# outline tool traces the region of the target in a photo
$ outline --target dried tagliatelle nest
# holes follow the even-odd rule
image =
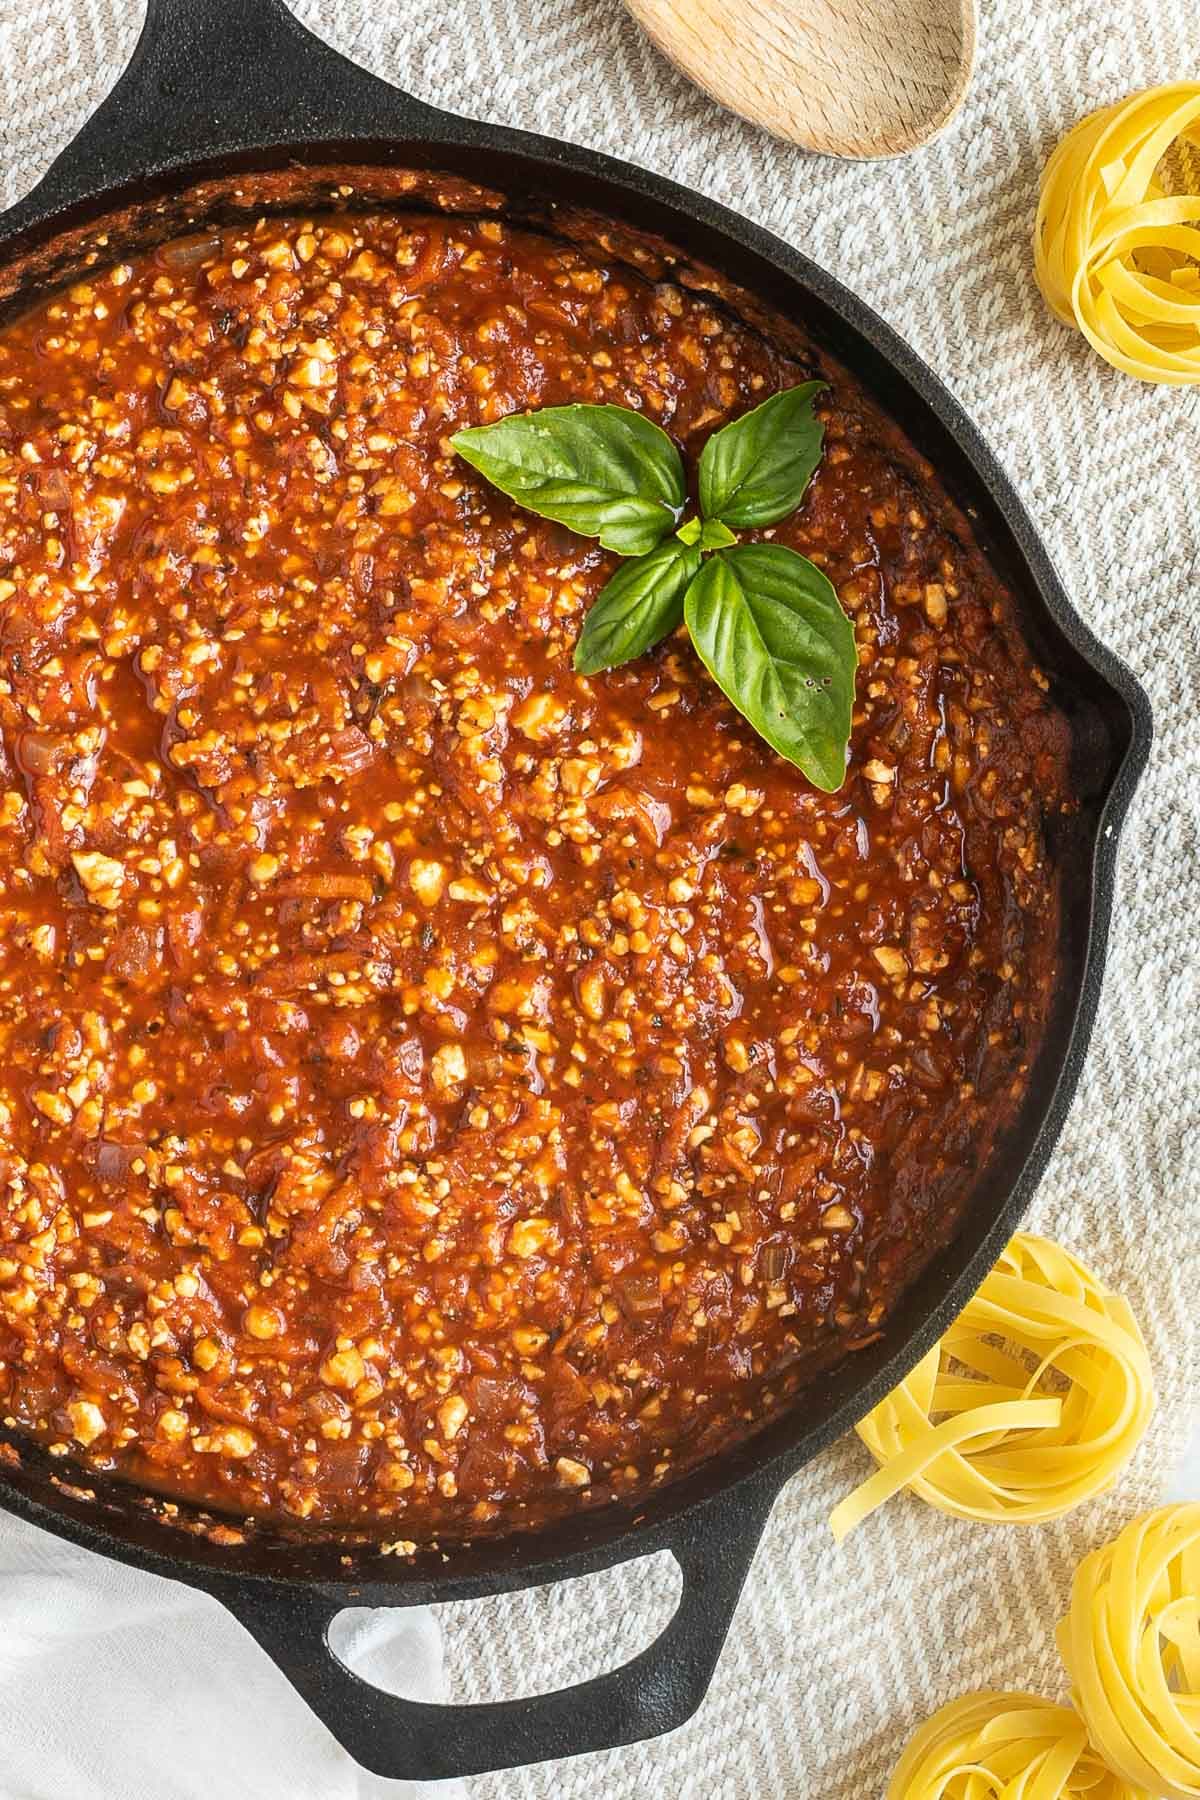
[[[833,1510],[831,1527],[839,1540],[903,1487],[942,1511],[982,1521],[1035,1524],[1061,1515],[1109,1487],[1135,1450],[1153,1411],[1153,1388],[1148,1354],[1131,1308],[1069,1252],[1042,1237],[1019,1232],[948,1332],[898,1387],[858,1425],[857,1431],[881,1467]]]
[[[1059,1648],[1072,1680],[1072,1699],[1104,1761],[1128,1782],[1164,1800],[1195,1800],[1200,1794],[1200,1503],[1167,1506],[1132,1520],[1114,1541],[1087,1555],[1075,1574],[1069,1611],[1058,1629]]]
[[[1137,1800],[1089,1747],[1085,1725],[1073,1710],[1024,1692],[978,1692],[946,1704],[918,1729],[896,1767],[884,1800],[1085,1800]]]
[[[1036,276],[1044,297],[1058,317],[1077,328],[1110,364],[1145,381],[1181,385],[1200,382],[1200,82],[1177,82],[1142,92],[1080,120],[1054,151],[1043,172],[1034,238]]]

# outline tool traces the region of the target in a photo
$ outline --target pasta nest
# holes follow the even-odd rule
[[[962,1697],[941,1708],[914,1735],[894,1771],[884,1800],[1142,1800],[1109,1771],[1088,1746],[1084,1724],[1072,1710],[1024,1692],[979,1692]]]
[[[1200,189],[1200,82],[1179,82],[1144,91],[1083,118],[1065,137],[1044,166],[1034,234],[1035,273],[1043,295],[1059,319],[1078,328],[1109,364],[1149,382],[1181,385],[1200,382],[1200,193],[1175,193],[1162,181],[1164,159],[1174,158],[1181,182]]]
[[[1075,1573],[1069,1610],[1058,1630],[1059,1649],[1072,1681],[1072,1698],[1101,1757],[1126,1780],[1165,1800],[1195,1800],[1200,1794],[1200,1502],[1165,1507],[1136,1518],[1112,1542],[1088,1554]]]
[[[856,1427],[880,1468],[834,1509],[830,1524],[839,1541],[895,1492],[905,1487],[942,1511],[962,1518],[1029,1525],[1055,1518],[1111,1486],[1143,1435],[1153,1410],[1152,1378],[1145,1344],[1129,1305],[1064,1248],[1030,1233],[1018,1233],[954,1324],[904,1381]]]

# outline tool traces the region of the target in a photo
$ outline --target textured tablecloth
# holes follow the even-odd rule
[[[960,1525],[902,1497],[836,1551],[825,1527],[830,1505],[864,1472],[865,1454],[851,1438],[792,1482],[777,1505],[705,1706],[672,1738],[622,1752],[475,1781],[472,1800],[660,1800],[874,1800],[907,1732],[934,1705],[978,1684],[1061,1688],[1051,1637],[1079,1554],[1155,1499],[1183,1444],[1200,1370],[1200,989],[1196,943],[1200,904],[1200,392],[1145,388],[1110,371],[1045,313],[1032,283],[1028,243],[1038,166],[1052,143],[1082,112],[1147,83],[1200,74],[1195,0],[1145,0],[1135,9],[1104,0],[983,0],[979,70],[964,114],[938,145],[898,163],[856,166],[804,157],[720,112],[653,53],[615,0],[296,0],[302,18],[345,52],[433,103],[579,141],[661,170],[748,214],[808,251],[889,318],[959,395],[1011,470],[1085,618],[1138,672],[1156,707],[1158,742],[1124,839],[1109,973],[1086,1074],[1031,1220],[1078,1251],[1129,1298],[1145,1326],[1162,1396],[1157,1422],[1119,1490],[1058,1524],[1030,1532]],[[0,1535],[0,1795],[6,1800],[251,1795],[273,1800],[412,1792],[356,1773],[212,1604],[9,1526]],[[443,1617],[452,1695],[475,1698],[532,1691],[596,1673],[646,1641],[671,1609],[673,1565],[656,1560],[554,1590],[449,1610]],[[136,37],[141,8],[129,0],[0,0],[0,138],[4,202],[23,192],[113,81]],[[373,1623],[375,1654],[434,1692],[437,1642],[418,1618],[397,1642],[392,1621]],[[89,1738],[132,1713],[113,1757],[90,1755]],[[46,1681],[62,1684],[49,1724],[37,1709]],[[107,1674],[85,1681],[89,1637]],[[133,1655],[150,1630],[157,1655]]]

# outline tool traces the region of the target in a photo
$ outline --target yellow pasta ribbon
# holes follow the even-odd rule
[[[1060,1516],[1110,1486],[1139,1443],[1154,1408],[1149,1356],[1130,1308],[1070,1253],[1045,1238],[1018,1232],[961,1315],[909,1376],[856,1427],[880,1468],[834,1509],[829,1523],[838,1541],[899,1490],[906,1487],[943,1512],[975,1520],[1035,1524]]]
[[[984,1692],[968,1695],[941,1708],[914,1735],[893,1773],[884,1800],[1078,1800],[1146,1800],[1108,1771],[1089,1747],[1083,1723],[1072,1710],[1023,1692]]]
[[[1127,1782],[1139,1784],[1161,1800],[1193,1800],[1200,1795],[1200,1502],[1163,1507],[1133,1520],[1113,1541],[1088,1555],[1075,1573],[1069,1612],[1058,1629],[1059,1648],[1072,1681],[1072,1697],[1097,1751]]]
[[[1149,382],[1181,385],[1200,382],[1200,195],[1169,194],[1155,176],[1163,159],[1173,148],[1190,150],[1200,146],[1200,82],[1180,82],[1147,90],[1084,118],[1063,139],[1044,167],[1034,235],[1035,270],[1042,293],[1060,320],[1075,325],[1110,364]]]

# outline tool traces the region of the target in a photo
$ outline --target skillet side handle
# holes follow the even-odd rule
[[[684,1585],[678,1609],[656,1640],[624,1666],[574,1687],[510,1701],[465,1705],[421,1703],[383,1693],[355,1675],[335,1655],[328,1643],[329,1628],[345,1602],[288,1588],[262,1594],[244,1589],[221,1596],[355,1761],[378,1776],[423,1781],[463,1777],[625,1746],[680,1727],[697,1709],[707,1690],[777,1488],[760,1483],[721,1497],[687,1518],[665,1540],[681,1569]]]
[[[440,114],[351,62],[304,27],[281,0],[148,0],[144,26],[127,67],[117,83],[22,206],[42,214],[135,182],[144,187],[158,175],[191,163],[303,141],[345,143],[372,136],[400,139],[421,137]]]

